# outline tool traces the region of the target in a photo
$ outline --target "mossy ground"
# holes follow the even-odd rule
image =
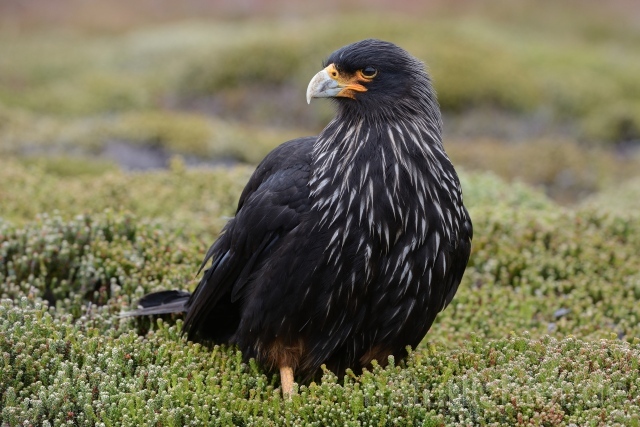
[[[243,364],[235,348],[208,347],[188,342],[179,334],[180,320],[137,321],[117,317],[146,292],[163,289],[193,289],[199,260],[232,208],[250,169],[186,170],[176,160],[171,171],[129,174],[114,170],[93,175],[60,176],[38,165],[2,161],[3,185],[0,230],[0,277],[3,301],[0,307],[0,387],[3,425],[462,425],[639,425],[640,405],[640,322],[637,306],[640,299],[640,216],[593,201],[583,208],[563,208],[524,184],[508,184],[492,174],[462,173],[461,178],[476,230],[473,255],[457,296],[407,362],[340,379],[327,372],[319,384],[301,385],[292,402],[280,399],[278,376],[252,364]],[[105,200],[116,200],[118,208],[106,210]],[[53,214],[36,215],[43,210]]]
[[[370,13],[296,20],[258,20],[177,22],[154,26],[135,26],[123,31],[107,33],[73,29],[27,31],[0,29],[0,156],[105,158],[118,162],[111,149],[116,144],[162,153],[164,160],[175,154],[211,163],[221,160],[255,163],[276,145],[287,139],[319,131],[333,114],[330,102],[303,103],[306,84],[330,51],[350,41],[373,36],[390,39],[428,63],[446,119],[448,141],[460,141],[449,149],[456,163],[469,169],[492,170],[508,180],[515,178],[543,188],[553,198],[570,203],[633,176],[640,166],[637,154],[622,161],[609,148],[640,139],[640,57],[636,54],[640,29],[624,20],[606,20],[588,7],[582,16],[565,7],[547,5],[542,8],[497,8],[465,13],[437,13],[416,17]],[[532,150],[551,155],[532,165],[521,160],[530,158]]]
[[[353,426],[425,425],[640,426],[640,191],[640,157],[629,149],[640,136],[639,27],[620,15],[615,19],[593,4],[523,2],[447,8],[420,16],[362,13],[295,19],[208,20],[130,26],[116,31],[0,28],[0,409],[0,426],[348,425]],[[446,116],[446,149],[459,169],[466,203],[474,220],[473,254],[457,296],[406,361],[339,379],[327,372],[319,383],[301,385],[291,402],[280,397],[278,376],[242,359],[235,348],[188,343],[180,334],[180,318],[131,320],[118,317],[147,292],[164,289],[193,289],[202,256],[234,209],[238,197],[255,164],[278,142],[317,131],[333,116],[329,103],[303,104],[306,84],[332,49],[370,35],[395,41],[428,63]],[[154,150],[165,154],[163,170],[124,173],[109,152],[114,143]],[[224,166],[190,168],[192,160]]]
[[[636,53],[640,30],[623,17],[612,19],[591,6],[578,15],[568,6],[548,4],[488,9],[463,13],[433,13],[411,18],[405,15],[364,13],[299,20],[258,20],[182,22],[150,27],[141,26],[110,35],[67,29],[63,31],[44,30],[31,32],[0,30],[0,48],[5,59],[0,64],[0,131],[28,132],[29,140],[42,142],[43,133],[52,132],[64,140],[77,140],[83,128],[100,127],[100,121],[90,121],[108,114],[114,121],[127,112],[187,108],[199,114],[213,112],[229,118],[275,128],[300,126],[319,130],[331,113],[328,105],[304,109],[295,100],[303,101],[305,85],[331,51],[354,40],[374,36],[396,42],[427,63],[436,84],[444,113],[453,115],[481,108],[513,113],[524,118],[546,118],[545,126],[571,126],[579,139],[609,144],[639,137],[640,57]],[[137,120],[126,128],[141,127],[133,139],[158,137],[152,120]],[[168,114],[159,126],[177,133],[184,129],[184,116],[173,123]],[[188,134],[180,144],[192,145],[197,152],[206,132],[201,131],[196,138]],[[42,119],[40,125],[29,130],[20,129],[26,114]]]

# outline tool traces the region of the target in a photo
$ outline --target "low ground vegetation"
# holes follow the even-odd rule
[[[462,182],[476,227],[473,255],[458,294],[408,361],[339,379],[327,372],[320,383],[302,384],[292,402],[280,399],[278,376],[251,363],[244,364],[235,348],[189,343],[180,334],[180,318],[137,321],[118,317],[146,292],[163,289],[193,289],[197,280],[195,273],[202,255],[232,209],[250,169],[188,170],[177,160],[170,171],[132,174],[110,169],[101,173],[61,176],[40,165],[3,162],[3,202],[0,211],[0,277],[3,301],[0,305],[0,373],[1,417],[4,425],[302,425],[639,425],[639,392],[640,328],[637,306],[640,299],[639,216],[595,198],[580,208],[564,208],[524,184],[509,184],[490,173],[461,173]],[[113,207],[106,206],[105,200],[117,200]]]

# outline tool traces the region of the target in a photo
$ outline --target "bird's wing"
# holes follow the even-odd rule
[[[467,210],[463,207],[466,219],[462,225],[458,239],[458,243],[449,254],[451,259],[451,273],[449,274],[444,287],[444,298],[442,310],[446,308],[453,298],[461,281],[468,262],[471,250],[471,241],[473,237],[473,227]]]
[[[232,303],[242,299],[252,272],[262,259],[270,253],[281,237],[299,224],[301,214],[309,209],[309,190],[307,186],[309,178],[312,147],[315,137],[297,139],[283,144],[271,152],[260,164],[248,182],[241,196],[235,217],[228,222],[217,241],[211,246],[204,259],[201,269],[211,260],[211,265],[206,271],[188,303],[184,327],[190,336],[197,333],[210,310],[214,310],[217,304]]]

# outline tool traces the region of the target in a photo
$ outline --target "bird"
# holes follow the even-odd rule
[[[329,98],[335,103],[336,115],[317,136],[303,137],[283,143],[268,154],[256,168],[240,196],[235,216],[229,220],[205,255],[199,273],[205,270],[193,293],[174,290],[155,292],[140,299],[138,309],[127,314],[140,316],[184,312],[183,331],[189,340],[235,345],[247,361],[253,358],[268,371],[279,371],[283,396],[292,396],[295,378],[304,383],[321,375],[323,366],[340,377],[349,369],[358,374],[375,361],[384,367],[392,355],[397,361],[407,356],[407,347],[417,347],[440,312],[453,300],[469,259],[473,234],[472,221],[464,204],[459,178],[443,147],[441,114],[432,82],[423,63],[396,44],[376,39],[366,39],[345,46],[330,54],[308,85],[306,99]]]

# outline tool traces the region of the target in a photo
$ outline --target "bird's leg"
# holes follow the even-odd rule
[[[293,393],[294,378],[293,371],[292,367],[288,366],[281,366],[280,368],[281,384],[283,397],[290,399]]]

